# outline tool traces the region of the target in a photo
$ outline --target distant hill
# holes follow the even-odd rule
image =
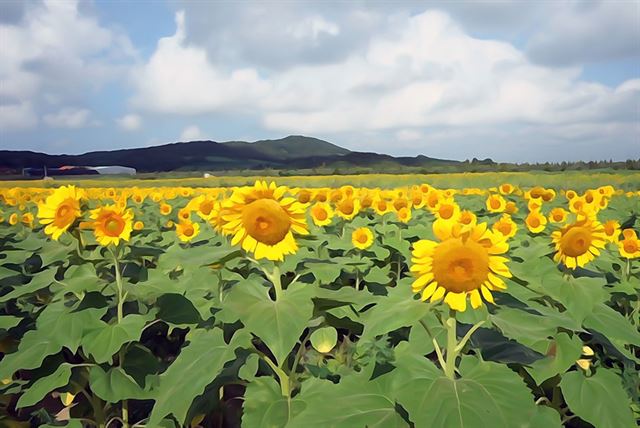
[[[302,136],[290,136],[280,139],[251,142],[237,141],[224,142],[204,141],[181,142],[150,147],[89,152],[81,155],[52,155],[30,151],[0,151],[0,169],[18,172],[23,168],[33,167],[38,168],[46,167],[55,168],[68,165],[73,166],[91,166],[118,165],[132,167],[141,172],[190,171],[217,171],[247,169],[311,169],[320,167],[331,168],[343,168],[364,167],[368,168],[385,167],[426,167],[438,165],[457,165],[461,162],[430,158],[425,156],[409,157],[396,157],[375,153],[353,152],[326,141],[315,138]]]

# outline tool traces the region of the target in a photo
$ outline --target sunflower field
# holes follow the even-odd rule
[[[506,183],[493,187],[444,188],[421,183],[384,189],[364,186],[295,187],[259,180],[253,185],[221,187],[106,187],[43,185],[0,188],[0,425],[11,427],[287,427],[291,428],[368,427],[635,427],[640,416],[640,191],[619,184],[573,190],[562,186],[525,186]]]

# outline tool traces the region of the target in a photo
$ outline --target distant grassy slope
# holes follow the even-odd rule
[[[260,140],[252,143],[239,141],[224,142],[224,145],[240,149],[252,149],[274,159],[294,159],[305,158],[315,156],[323,156],[344,155],[350,153],[350,151],[329,142],[315,138],[297,135],[292,135],[281,139],[269,140]]]

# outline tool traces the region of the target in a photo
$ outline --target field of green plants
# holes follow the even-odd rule
[[[203,183],[101,182],[57,187],[56,183],[0,186],[0,425],[10,427],[286,427],[290,428],[439,427],[635,427],[640,416],[640,199],[636,177],[607,175],[608,182],[562,179],[562,175],[527,183],[517,177],[465,177],[431,181],[369,182],[286,181],[287,186],[261,180],[249,185],[202,187]]]

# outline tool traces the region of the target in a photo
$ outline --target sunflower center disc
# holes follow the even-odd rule
[[[270,199],[259,199],[252,202],[244,208],[242,221],[247,233],[259,242],[269,245],[274,245],[282,241],[290,230],[291,221],[286,211],[280,205],[277,201]]]
[[[582,227],[574,227],[567,231],[564,237],[564,244],[562,250],[567,256],[576,257],[586,253],[588,250],[591,243],[591,236],[589,231]]]
[[[464,242],[457,238],[453,238],[439,244],[434,252],[433,261],[433,270],[434,278],[437,283],[448,291],[457,293],[471,291],[479,288],[487,280],[489,271],[489,258],[487,250],[479,244],[471,240]]]
[[[105,233],[110,236],[114,237],[119,236],[124,228],[124,222],[121,218],[110,217],[105,223]]]

